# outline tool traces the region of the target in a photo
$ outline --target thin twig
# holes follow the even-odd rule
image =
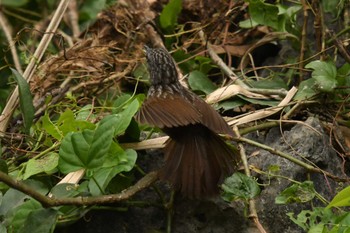
[[[8,186],[26,194],[39,202],[45,207],[50,207],[66,205],[83,206],[90,206],[98,204],[103,204],[114,203],[126,200],[142,190],[148,187],[156,181],[158,177],[158,172],[151,172],[142,178],[134,185],[128,188],[117,194],[105,195],[93,197],[86,197],[64,198],[58,198],[45,196],[29,186],[20,181],[16,180],[12,178],[7,174],[0,171],[0,181],[8,185]]]
[[[301,0],[301,1],[303,8],[303,25],[301,35],[301,44],[300,48],[299,67],[300,72],[299,77],[299,83],[303,80],[304,72],[303,73],[304,64],[304,60],[306,49],[306,45],[305,47],[307,36],[307,28],[308,14],[308,10],[309,8],[306,2],[306,0]]]
[[[78,11],[77,2],[76,0],[72,0],[69,5],[68,8],[68,16],[70,24],[73,34],[74,39],[76,39],[79,37],[80,33],[79,25],[78,20],[79,20]]]
[[[3,30],[7,40],[9,44],[10,49],[15,67],[17,71],[21,74],[23,73],[22,67],[21,67],[18,55],[16,50],[15,43],[12,37],[12,28],[8,21],[1,10],[0,8],[0,25]]]
[[[250,199],[249,202],[249,212],[250,212],[249,216],[253,221],[254,222],[261,233],[266,233],[265,229],[264,229],[259,220],[254,199]],[[251,175],[248,163],[247,158],[243,144],[239,142],[238,145],[239,150],[241,157],[241,158],[244,168],[245,173],[249,178]],[[233,130],[236,136],[239,138],[241,137],[239,131],[237,127],[234,127]]]

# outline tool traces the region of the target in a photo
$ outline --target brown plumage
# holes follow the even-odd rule
[[[168,52],[162,48],[153,49],[146,47],[146,54],[151,83],[147,98],[136,116],[137,121],[143,124],[149,124],[161,128],[170,138],[166,143],[164,150],[165,156],[165,164],[160,174],[161,178],[168,181],[185,196],[191,198],[197,198],[211,196],[217,194],[219,190],[218,186],[224,177],[232,173],[238,160],[238,156],[231,150],[218,134],[225,134],[234,135],[231,129],[224,120],[213,108],[200,98],[183,87],[178,80],[178,75],[174,61]]]

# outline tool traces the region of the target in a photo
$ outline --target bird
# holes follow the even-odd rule
[[[206,198],[218,195],[220,190],[219,185],[225,178],[236,170],[239,159],[238,153],[230,148],[219,134],[234,136],[232,129],[230,127],[218,112],[201,98],[181,85],[178,78],[179,74],[176,68],[175,61],[166,49],[162,47],[156,48],[145,46],[145,51],[151,85],[148,91],[147,97],[136,114],[135,119],[141,124],[147,124],[161,129],[170,138],[165,142],[164,153],[165,162],[159,173],[160,180],[168,181],[182,196],[192,199]]]

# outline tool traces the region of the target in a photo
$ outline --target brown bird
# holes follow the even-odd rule
[[[180,83],[178,79],[178,73],[173,59],[165,49],[161,48],[150,48],[145,46],[147,61],[151,84],[147,98],[136,116],[136,120],[143,124],[147,124],[158,127],[170,137],[166,144],[164,149],[165,157],[165,165],[160,173],[160,178],[169,181],[184,196],[191,198],[198,198],[212,196],[218,194],[219,190],[219,185],[225,177],[233,172],[239,159],[236,153],[234,153],[218,134],[224,134],[233,135],[232,130],[224,120],[214,109],[198,96],[184,88]]]

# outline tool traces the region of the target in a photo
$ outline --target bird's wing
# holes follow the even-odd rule
[[[202,124],[214,132],[219,134],[223,134],[234,135],[232,130],[230,127],[220,114],[211,106],[204,101],[204,100],[197,96],[196,95],[193,99],[193,106],[197,106],[196,107],[203,117],[201,119],[200,123]]]
[[[169,96],[164,97],[149,97],[146,99],[138,113],[136,115],[136,120],[141,123],[156,126],[160,128],[168,128],[188,125],[191,124],[201,123],[202,115],[200,111],[190,102],[186,99],[181,96]]]

